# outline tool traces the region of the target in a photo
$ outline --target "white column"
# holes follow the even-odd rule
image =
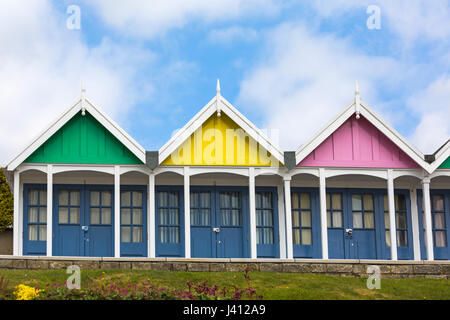
[[[293,249],[292,226],[292,221],[291,198],[291,191],[290,187],[291,177],[285,177],[283,178],[284,182],[284,194],[286,218],[286,241],[287,255],[287,259],[293,259]]]
[[[114,257],[120,257],[120,166],[116,165],[115,167],[114,165]]]
[[[191,255],[191,246],[190,223],[190,178],[189,167],[184,167],[184,222],[185,250],[185,257],[190,259]]]
[[[249,171],[249,198],[250,220],[250,240],[251,254],[251,258],[256,259],[257,257],[256,226],[256,215],[255,192],[255,177],[254,168],[250,166]]]
[[[320,210],[321,232],[322,254],[322,259],[328,259],[328,244],[327,223],[327,219],[326,196],[326,185],[325,168],[319,168],[320,193]]]
[[[424,215],[425,219],[424,223],[425,233],[424,235],[426,242],[427,260],[434,260],[433,242],[432,225],[431,211],[430,192],[430,178],[424,178],[422,182],[423,192],[423,197]]]
[[[280,252],[280,259],[286,259],[286,240],[285,242],[286,237],[285,220],[285,216],[284,201],[282,200],[284,197],[282,184],[277,185],[278,205],[278,209],[279,215],[278,213],[279,239],[278,237]]]
[[[53,169],[52,165],[47,165],[47,235],[46,248],[47,256],[52,256],[52,246],[53,234],[52,228],[53,206]]]
[[[148,197],[148,211],[149,209],[148,218],[148,257],[155,258],[156,254],[155,249],[156,236],[155,227],[155,176],[152,172],[149,176]]]
[[[413,244],[414,260],[417,260],[415,261],[421,260],[420,245],[419,219],[419,215],[417,201],[417,188],[413,188],[410,192],[411,202],[411,211],[412,233]]]
[[[391,260],[397,260],[397,248],[396,227],[396,223],[395,204],[394,187],[393,170],[389,169],[387,173],[388,178],[387,182],[388,196],[389,218],[390,237],[391,247]]]
[[[14,213],[13,222],[13,255],[16,256],[20,255],[19,250],[19,238],[21,235],[19,228],[19,214],[20,194],[19,189],[20,191],[20,174],[17,168],[14,172],[14,210],[13,215]]]

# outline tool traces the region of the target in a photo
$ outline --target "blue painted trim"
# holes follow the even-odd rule
[[[46,241],[29,241],[28,238],[28,192],[30,189],[41,190],[47,190],[47,184],[24,184],[23,193],[23,250],[23,255],[46,255]]]

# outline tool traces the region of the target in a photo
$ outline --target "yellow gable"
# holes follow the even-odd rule
[[[281,166],[278,160],[274,157],[255,140],[251,137],[230,118],[222,112],[219,118],[215,113],[207,120],[176,150],[167,158],[162,163],[162,165],[206,165],[229,166]]]

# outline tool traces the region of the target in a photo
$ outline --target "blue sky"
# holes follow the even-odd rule
[[[280,147],[286,150],[294,150],[309,139],[353,100],[355,81],[359,81],[361,98],[423,153],[432,153],[450,137],[450,1],[434,0],[367,1],[363,0],[305,1],[250,0],[206,1],[195,0],[175,1],[86,1],[6,1],[0,3],[0,39],[4,45],[0,49],[0,105],[3,134],[0,138],[0,162],[4,165],[80,96],[81,81],[85,82],[88,97],[113,118],[147,150],[156,150],[164,144],[176,129],[181,127],[215,95],[216,78],[220,78],[222,95],[260,128],[278,130]],[[370,15],[366,11],[369,4],[380,7],[381,29],[369,30],[366,23]],[[80,9],[81,29],[67,29],[68,5],[77,5]]]

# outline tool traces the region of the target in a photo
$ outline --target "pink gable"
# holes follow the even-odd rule
[[[419,166],[373,125],[367,120],[361,116],[358,121],[354,115],[345,122],[331,135],[324,141],[310,154],[297,165],[300,166],[346,167],[398,168],[418,168]]]

